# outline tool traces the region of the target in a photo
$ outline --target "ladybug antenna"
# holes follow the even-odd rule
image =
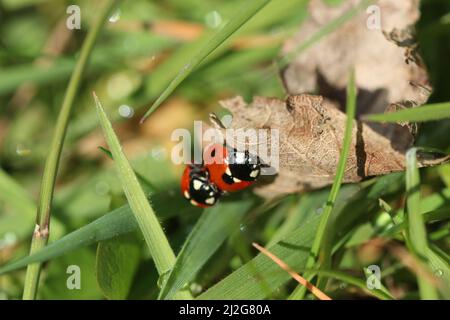
[[[221,129],[226,129],[225,125],[224,125],[215,113],[210,113],[209,116],[209,118],[211,122],[216,128]]]

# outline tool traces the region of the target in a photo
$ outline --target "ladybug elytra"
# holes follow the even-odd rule
[[[204,157],[206,161],[205,166],[209,172],[211,181],[215,183],[221,190],[231,192],[242,190],[252,185],[260,174],[261,164],[259,157],[252,155],[247,151],[237,151],[236,149],[218,144],[215,144],[206,150]]]
[[[197,165],[188,165],[185,169],[181,181],[181,190],[185,198],[190,201],[192,205],[197,206],[202,208],[206,208],[214,205],[218,200],[222,194],[222,191],[210,180],[209,173],[204,167]]]

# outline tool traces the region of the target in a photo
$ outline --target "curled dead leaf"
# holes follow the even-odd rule
[[[418,46],[414,37],[414,25],[420,17],[419,0],[379,0],[371,2],[369,6],[308,50],[295,58],[282,72],[282,79],[289,94],[311,93],[315,92],[338,104],[339,109],[343,110],[345,105],[345,90],[349,76],[349,70],[354,69],[357,76],[358,100],[358,117],[363,114],[395,111],[399,109],[416,107],[426,103],[431,93],[431,89],[426,68],[417,50]],[[312,0],[309,6],[310,17],[300,28],[299,32],[285,43],[282,51],[283,55],[289,53],[332,20],[357,7],[362,2],[358,0],[348,0],[337,6],[328,6],[321,0]],[[371,123],[370,125],[375,131],[391,140],[394,148],[402,149],[412,145],[414,136],[417,132],[417,125],[405,123],[384,125]],[[380,25],[372,24],[378,21]]]
[[[389,124],[365,123],[359,120],[361,115],[369,113],[390,112],[403,108],[418,107],[427,101],[431,93],[431,89],[426,68],[417,51],[417,45],[414,39],[414,26],[420,15],[418,0],[380,0],[371,2],[381,16],[380,28],[369,28],[367,24],[368,15],[365,11],[358,14],[306,51],[298,55],[280,74],[289,96],[285,101],[273,98],[256,97],[248,106],[240,96],[220,103],[233,114],[232,129],[256,129],[277,130],[279,135],[279,170],[275,179],[256,188],[256,192],[265,197],[272,198],[282,194],[306,191],[330,185],[334,178],[343,142],[346,118],[344,111],[346,100],[346,88],[351,69],[355,70],[358,93],[357,102],[357,118],[353,127],[351,146],[343,182],[357,182],[369,177],[405,170],[405,152],[414,143],[414,136],[418,129],[416,124],[405,123]],[[290,55],[326,24],[359,5],[361,1],[353,0],[343,1],[341,6],[329,6],[320,0],[310,0],[310,18],[302,24],[298,33],[284,44],[282,55]],[[421,166],[441,163],[449,158],[433,155],[433,157],[418,159]],[[266,146],[272,145],[268,136]],[[267,163],[268,159],[261,159]]]
[[[255,191],[265,198],[273,198],[283,194],[312,190],[332,184],[343,144],[346,116],[343,111],[346,103],[346,88],[351,69],[355,69],[357,92],[357,116],[353,128],[351,144],[343,181],[347,183],[357,182],[369,177],[405,170],[405,153],[413,145],[414,136],[418,129],[416,124],[405,123],[389,124],[365,123],[359,120],[361,115],[369,113],[390,112],[400,109],[418,107],[427,101],[431,92],[427,71],[421,58],[417,52],[417,45],[414,39],[414,26],[420,15],[418,0],[380,0],[372,2],[381,15],[380,29],[369,28],[367,24],[368,17],[366,11],[356,15],[307,51],[300,54],[280,73],[289,96],[285,101],[274,98],[257,97],[248,105],[242,98],[238,97],[221,102],[222,106],[229,110],[234,117],[230,129],[264,129],[270,131],[277,130],[278,142],[279,166],[275,179],[259,185]],[[292,52],[328,23],[360,4],[358,0],[346,0],[339,6],[328,6],[319,0],[310,0],[310,18],[302,24],[299,32],[285,43],[281,53],[291,56]],[[438,154],[424,153],[418,160],[420,166],[435,165],[448,160],[450,156]],[[238,149],[248,149],[249,142],[226,141]],[[270,151],[272,134],[268,133],[265,141],[258,140],[258,144],[265,145]],[[263,162],[270,163],[269,159],[262,156]],[[215,125],[220,132],[225,128]]]
[[[344,136],[346,116],[333,102],[317,95],[302,94],[289,96],[286,101],[273,98],[255,97],[253,101],[247,105],[241,96],[221,102],[222,106],[230,111],[233,116],[232,129],[254,129],[277,130],[279,138],[279,169],[276,178],[268,184],[259,186],[255,191],[262,196],[271,198],[282,194],[306,191],[323,187],[332,184],[338,163]],[[366,124],[355,119],[352,135],[352,140],[344,177],[344,183],[358,182],[367,177],[382,175],[405,170],[405,156],[406,148],[402,149],[394,147],[388,138],[378,133]],[[420,158],[419,162],[421,166],[436,164],[446,161],[449,157],[438,158],[437,154],[429,158]],[[267,134],[267,141],[258,140],[259,144],[271,145],[271,134]],[[240,149],[247,148],[244,143],[240,144],[235,141],[234,146]],[[270,163],[269,159],[262,158],[263,162]],[[269,156],[272,151],[269,146]]]

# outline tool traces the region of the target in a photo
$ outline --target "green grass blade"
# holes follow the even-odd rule
[[[36,206],[34,202],[24,189],[11,177],[4,171],[0,168],[0,200],[12,207],[17,215],[5,215],[7,214],[0,215],[0,239],[8,232],[13,230],[17,238],[21,238],[28,234],[32,229],[36,210]]]
[[[97,247],[96,262],[95,270],[98,285],[105,297],[112,300],[123,300],[127,298],[135,274],[138,268],[140,259],[140,244],[138,238],[133,234],[126,234],[99,243]]]
[[[158,98],[148,111],[145,114],[141,121],[145,120],[150,114],[158,108],[161,104],[175,89],[192,71],[216,49],[229,38],[243,25],[272,0],[248,0],[243,7],[237,10],[237,14],[222,28],[216,33],[212,37],[189,61],[179,72],[169,85]]]
[[[450,118],[450,101],[445,103],[430,104],[418,107],[400,110],[395,112],[380,114],[374,114],[365,116],[363,120],[378,122],[421,122],[439,120],[446,119]]]
[[[0,275],[14,271],[33,263],[39,263],[53,259],[71,251],[90,245],[99,241],[106,240],[119,235],[136,230],[138,227],[136,221],[133,216],[130,207],[126,205],[111,212],[54,242],[45,247],[41,250],[33,254],[12,262],[0,268]]]
[[[314,273],[332,278],[357,287],[363,291],[381,300],[393,300],[394,298],[384,286],[382,285],[380,289],[376,289],[370,290],[367,286],[366,281],[347,274],[347,273],[340,271],[322,269],[311,269],[307,270],[299,270],[305,272]]]
[[[81,82],[82,76],[86,68],[88,61],[97,38],[110,12],[116,3],[116,0],[107,0],[103,5],[98,16],[83,45],[80,56],[73,72],[66,91],[53,136],[48,156],[46,160],[41,186],[39,204],[37,210],[36,227],[33,235],[30,252],[32,254],[43,248],[48,241],[50,216],[54,189],[62,148],[66,133],[72,107]],[[28,265],[24,286],[23,299],[35,299],[38,287],[41,268],[40,264]]]
[[[169,299],[188,282],[194,279],[196,274],[212,255],[229,236],[239,228],[239,225],[244,215],[250,208],[253,201],[249,200],[242,200],[240,201],[224,202],[219,204],[210,210],[205,210],[190,234],[178,256],[174,267],[162,289],[159,298],[162,299]]]
[[[343,143],[340,157],[336,173],[330,193],[325,207],[323,213],[322,218],[318,227],[316,237],[311,249],[311,253],[306,266],[307,269],[314,267],[315,263],[323,264],[329,257],[325,256],[330,253],[325,251],[322,246],[325,244],[326,230],[332,212],[343,180],[348,155],[351,144],[354,118],[356,113],[356,89],[354,73],[352,70],[347,89],[347,98],[346,113],[347,117]],[[303,298],[306,291],[303,286],[298,286],[297,288],[290,297],[290,299],[296,299]],[[312,275],[308,274],[304,278],[311,279]]]
[[[282,270],[271,260],[261,253],[250,261],[216,284],[198,297],[201,300],[234,299],[238,300],[245,299],[255,300],[267,298],[268,293],[273,292],[283,284],[290,280],[290,275]],[[309,254],[309,249],[313,241],[320,218],[318,215],[312,215],[307,221],[281,241],[269,248],[270,252],[277,256],[290,266],[304,266]]]
[[[406,167],[407,213],[405,221],[407,224],[407,243],[409,243],[413,252],[418,259],[423,262],[427,261],[428,244],[427,239],[426,230],[423,217],[420,211],[420,178],[417,163],[417,148],[411,148],[406,155]],[[419,292],[422,299],[437,299],[437,292],[433,285],[428,282],[424,277],[418,275]]]
[[[438,287],[438,289],[441,293],[444,299],[450,299],[450,258],[446,253],[436,246],[430,243],[430,247],[428,250],[427,256],[434,275],[435,275],[440,284]]]
[[[450,217],[450,208],[446,207],[438,209],[429,212],[421,213],[424,222],[440,221],[444,220],[448,220]],[[393,236],[406,229],[406,223],[402,220],[399,219],[398,223],[384,230],[378,235],[384,237],[389,237]]]
[[[79,229],[74,231],[55,241],[34,254],[25,257],[1,267],[0,270],[0,275],[22,268],[32,263],[47,261],[77,249],[136,230],[138,226],[129,206],[125,205],[108,213]],[[179,195],[171,196],[169,191],[165,191],[152,195],[153,206],[158,212],[165,213],[169,211],[178,213],[180,215],[189,215],[196,209],[191,206],[187,206],[184,200]],[[166,216],[159,215],[160,218],[165,218]],[[176,201],[179,197],[180,201]]]
[[[126,196],[147,244],[160,276],[167,274],[172,268],[175,262],[175,256],[154,212],[137,179],[132,168],[123,152],[118,139],[114,132],[113,128],[96,95],[94,95],[99,119],[107,142],[116,164],[117,172]],[[185,294],[177,296],[180,298],[189,298],[189,295]]]
[[[228,276],[199,296],[199,299],[258,299],[271,298],[270,294],[279,288],[290,280],[290,276],[271,261],[266,260],[263,255],[259,254],[249,262]],[[374,183],[369,184],[363,189],[353,185],[344,186],[339,194],[335,207],[336,215],[346,215],[350,221],[339,225],[343,234],[351,232],[353,225],[367,216],[368,210],[367,206],[361,205],[362,201],[375,201],[380,198],[401,190],[404,185],[401,174],[392,174],[378,178]],[[273,246],[267,247],[270,251],[289,265],[298,268],[304,268],[309,255],[311,246],[314,239],[321,216],[312,212],[301,225],[278,242]],[[337,251],[342,244],[337,243],[333,249]],[[355,203],[356,207],[351,206]],[[374,202],[374,207],[377,208]]]

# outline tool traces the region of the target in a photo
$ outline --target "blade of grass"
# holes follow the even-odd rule
[[[55,241],[34,254],[25,257],[1,267],[0,270],[0,275],[22,268],[32,263],[47,261],[60,256],[69,252],[94,243],[112,238],[136,230],[138,226],[129,206],[125,205],[108,213],[88,224],[74,231]],[[184,200],[179,195],[180,201],[169,194],[169,191],[165,191],[152,195],[153,205],[157,211],[166,211],[176,212],[181,215],[187,215],[191,214],[193,210],[197,210],[192,206],[187,206]],[[166,216],[159,215],[158,218],[165,218]]]
[[[197,299],[245,299],[254,300],[267,298],[291,279],[287,273],[280,271],[278,266],[268,261],[262,254],[258,255],[200,295]],[[343,215],[348,216],[349,221],[339,222],[340,232],[345,236],[352,231],[355,225],[359,225],[359,221],[366,221],[369,208],[365,205],[361,205],[361,201],[369,201],[377,211],[376,199],[394,193],[398,193],[404,185],[402,175],[397,173],[384,176],[366,183],[363,189],[354,185],[343,186],[336,201],[334,209],[337,216]],[[310,214],[306,220],[297,228],[268,249],[288,264],[297,268],[303,268],[307,271],[305,267],[321,216],[317,214]],[[344,243],[336,243],[332,250],[335,251],[341,248]]]
[[[442,250],[436,246],[430,243],[428,253],[428,259],[431,266],[434,274],[438,279],[441,284],[438,288],[445,299],[450,299],[450,257]]]
[[[197,222],[178,255],[176,262],[161,290],[159,299],[171,299],[175,293],[196,276],[196,274],[207,261],[226,239],[237,229],[244,215],[248,210],[253,202],[248,200],[243,200],[226,203],[221,203],[209,210],[205,210]]]
[[[330,270],[320,269],[322,270],[310,270],[311,272],[330,277],[335,279],[357,287],[363,291],[381,300],[393,300],[394,298],[382,284],[380,289],[376,289],[371,290],[367,288],[367,284],[366,281],[360,279],[349,275],[346,273],[340,271]]]
[[[252,0],[246,2],[237,12],[237,14],[222,28],[216,33],[212,37],[205,46],[200,49],[179,72],[166,89],[162,93],[151,107],[145,114],[141,120],[142,123],[153,111],[155,111],[161,104],[175,89],[194,69],[216,49],[229,38],[243,25],[272,0]]]
[[[134,172],[136,176],[142,184],[143,184],[152,192],[158,191],[157,190],[157,188],[149,181],[143,176],[137,172],[135,170]],[[111,152],[107,149],[103,147],[99,146],[98,149],[104,153],[111,159],[113,160],[113,156]]]
[[[8,232],[14,232],[17,238],[21,238],[28,234],[32,230],[33,222],[33,217],[35,216],[36,206],[34,202],[24,189],[11,177],[4,171],[0,168],[0,199],[5,203],[14,208],[16,215],[0,215],[0,238]]]
[[[417,164],[417,149],[412,147],[406,154],[406,183],[407,197],[406,201],[407,207],[407,213],[405,217],[405,221],[407,225],[407,242],[411,247],[410,249],[419,260],[426,263],[428,247],[426,230],[422,214],[420,212],[420,181],[419,170]],[[419,292],[422,299],[437,299],[437,295],[436,288],[425,279],[419,275],[417,275],[418,279]]]
[[[49,154],[46,160],[41,186],[39,202],[37,210],[36,226],[33,234],[30,252],[31,255],[43,248],[48,242],[51,208],[55,183],[63,144],[66,133],[70,115],[74,100],[79,87],[91,53],[97,38],[110,12],[116,3],[116,0],[107,0],[103,5],[94,23],[83,44],[80,55],[68,85],[60,111],[50,147]],[[41,268],[41,264],[33,264],[28,266],[24,286],[23,299],[27,300],[31,299],[35,299],[38,287]]]
[[[255,243],[252,245],[262,253],[275,262],[278,266],[284,270],[289,273],[289,275],[306,288],[320,300],[333,300],[323,292],[293,270],[284,262],[272,253],[266,249]]]
[[[364,120],[378,122],[422,122],[429,121],[446,119],[450,118],[450,101],[445,103],[441,103],[425,105],[418,107],[400,110],[395,112],[380,114],[376,114],[368,115],[364,116]]]
[[[133,231],[138,228],[137,224],[128,205],[118,208],[109,213],[73,232],[53,242],[39,251],[35,253],[8,264],[0,268],[0,275],[8,273],[19,269],[31,264],[44,262],[60,256],[69,252],[94,243],[99,241],[106,240],[119,235]]]
[[[325,208],[324,208],[321,220],[317,230],[316,236],[311,249],[311,253],[306,264],[306,269],[312,268],[316,263],[323,264],[328,257],[325,256],[326,254],[322,247],[325,242],[325,240],[328,222],[333,210],[336,199],[339,193],[340,187],[342,183],[345,171],[345,168],[350,147],[352,138],[353,124],[356,111],[356,90],[354,73],[353,70],[350,74],[349,83],[347,89],[347,96],[346,113],[347,117],[343,143],[340,157],[335,177],[333,183]],[[292,299],[300,299],[304,297],[305,291],[304,287],[297,287],[289,298]],[[309,280],[313,277],[313,274],[308,274],[304,276]]]
[[[291,279],[289,275],[284,272],[280,272],[279,267],[261,253],[196,298],[201,300],[232,299],[240,300],[245,299],[256,300],[266,298],[272,292]],[[272,247],[270,247],[271,252],[282,259],[288,264],[294,266],[304,266],[308,256],[310,247],[314,238],[320,217],[316,215],[313,215],[299,227]]]
[[[114,132],[112,126],[97,97],[94,92],[94,97],[98,115],[104,134],[106,140],[113,156],[119,178],[132,211],[144,236],[146,242],[160,276],[166,275],[172,268],[175,262],[175,256],[160,224],[154,213],[153,209],[143,191],[132,168],[123,152],[118,139]],[[188,299],[192,297],[186,292],[180,292],[176,297]]]

